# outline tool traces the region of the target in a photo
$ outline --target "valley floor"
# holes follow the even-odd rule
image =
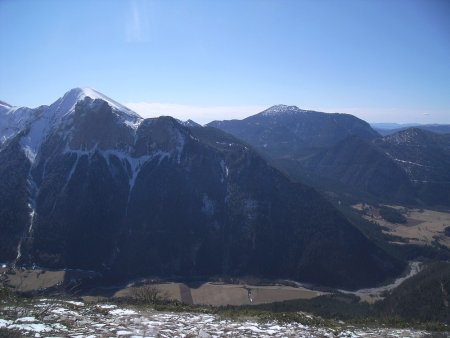
[[[384,298],[383,295],[399,286],[404,281],[414,276],[422,270],[422,264],[417,261],[415,262],[409,262],[409,271],[406,275],[399,277],[389,284],[380,286],[378,287],[361,289],[354,291],[338,290],[341,292],[349,294],[353,294],[359,297],[363,301],[369,303],[374,303]]]
[[[303,324],[296,322],[280,322],[274,321],[260,322],[253,318],[244,318],[240,320],[225,319],[215,315],[204,313],[190,313],[158,312],[148,308],[134,308],[102,303],[91,304],[78,301],[66,301],[50,299],[37,299],[23,302],[19,305],[0,305],[0,337],[18,337],[22,336],[37,337],[131,337],[199,337],[203,338],[214,337],[386,337],[431,337],[435,335],[427,332],[409,329],[392,329],[383,327],[371,328],[348,326],[341,322],[332,327],[327,327]],[[305,314],[305,320],[311,319],[311,316]],[[438,334],[438,338],[446,335]]]
[[[406,219],[404,224],[389,222],[380,215],[379,208],[366,204],[359,203],[353,206],[354,209],[359,211],[365,219],[375,223],[382,227],[382,231],[386,234],[391,235],[398,239],[392,243],[401,244],[431,245],[437,243],[450,249],[450,237],[445,233],[445,229],[450,226],[450,210],[436,210],[412,208],[396,205],[388,205],[403,214]]]

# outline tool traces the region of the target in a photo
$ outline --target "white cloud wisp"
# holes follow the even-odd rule
[[[149,40],[150,23],[149,22],[150,15],[148,6],[147,2],[140,0],[131,0],[130,3],[130,11],[125,22],[126,42],[143,42]]]

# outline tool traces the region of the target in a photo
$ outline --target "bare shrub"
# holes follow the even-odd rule
[[[161,302],[167,299],[167,297],[165,293],[161,292],[156,286],[152,285],[142,285],[144,286],[135,287],[131,288],[130,293],[131,298],[135,300],[140,302],[153,304],[156,303]]]

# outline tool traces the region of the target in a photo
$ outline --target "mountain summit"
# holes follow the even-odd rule
[[[138,114],[132,111],[128,108],[110,98],[94,89],[86,87],[87,88],[75,88],[69,91],[62,97],[55,102],[58,107],[60,111],[71,112],[74,110],[76,103],[83,100],[87,97],[93,100],[99,99],[104,101],[114,110],[130,116],[136,118],[141,118]]]
[[[290,106],[282,104],[278,104],[280,105],[275,105],[267,109],[260,113],[262,115],[267,116],[285,114],[289,114],[302,113],[307,112],[306,110],[302,110],[296,106]]]
[[[13,107],[7,104],[0,106],[0,117],[0,144],[13,137],[20,131],[29,128],[27,139],[24,140],[23,145],[34,152],[35,154],[47,132],[54,126],[58,125],[62,120],[66,120],[75,112],[75,108],[78,103],[87,100],[93,105],[96,100],[106,103],[117,116],[128,125],[132,127],[139,123],[142,119],[138,114],[103,94],[91,88],[74,88],[67,92],[61,97],[49,106],[43,106],[33,109],[26,107]]]

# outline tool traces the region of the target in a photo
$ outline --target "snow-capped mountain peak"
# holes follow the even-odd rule
[[[201,125],[190,119],[189,119],[185,121],[179,121],[181,124],[187,127],[201,127]]]
[[[33,109],[26,107],[14,107],[0,100],[0,145],[17,134],[20,131],[30,127],[27,137],[29,140],[25,143],[33,144],[32,148],[36,151],[36,149],[50,127],[56,125],[74,112],[77,103],[88,97],[93,101],[100,99],[104,101],[110,106],[113,113],[125,124],[135,130],[143,119],[139,115],[123,105],[92,88],[75,88],[70,90],[49,106],[43,106]]]
[[[261,115],[266,116],[270,116],[282,114],[287,114],[307,112],[306,111],[301,109],[296,106],[290,106],[282,104],[278,104],[280,105],[275,105],[267,109],[261,113]]]
[[[75,88],[70,90],[49,106],[42,106],[36,109],[12,107],[0,109],[0,145],[17,134],[22,130],[28,131],[23,136],[20,142],[28,157],[33,161],[41,144],[51,129],[56,128],[62,124],[65,125],[73,123],[72,117],[75,112],[78,102],[87,105],[91,108],[99,104],[99,100],[106,102],[111,109],[111,112],[118,118],[119,124],[121,123],[132,129],[136,130],[139,125],[143,120],[138,114],[94,89],[90,88]],[[91,99],[84,102],[87,98]]]
[[[109,106],[114,110],[119,111],[131,117],[140,118],[139,115],[128,108],[119,103],[94,89],[86,87],[87,88],[76,88],[72,89],[66,93],[52,105],[59,111],[63,112],[66,114],[73,112],[77,103],[78,102],[84,100],[87,96],[93,100],[100,99],[108,103]]]

